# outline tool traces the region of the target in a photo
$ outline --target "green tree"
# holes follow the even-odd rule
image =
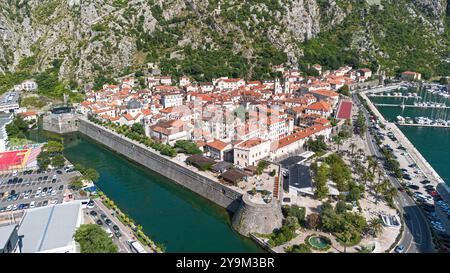
[[[98,181],[99,177],[100,177],[99,173],[94,169],[92,168],[88,168],[87,170],[86,168],[83,174],[83,177],[88,180],[90,180],[94,182]]]
[[[345,224],[345,230],[339,234],[339,239],[343,242],[344,248],[344,252],[345,254],[347,250],[347,246],[351,241],[354,235],[353,229],[349,224]]]
[[[370,155],[368,156],[367,157],[368,165],[368,169],[370,170],[372,174],[375,174],[375,171],[378,165],[377,161],[374,156]]]
[[[314,139],[310,138],[306,143],[305,148],[311,150],[311,151],[320,153],[325,151],[327,148],[327,146],[325,142],[324,136],[318,136],[318,137]]]
[[[44,170],[48,168],[48,167],[51,163],[51,159],[49,153],[45,151],[41,151],[39,155],[37,157],[37,161],[39,168]]]
[[[53,140],[49,141],[48,142],[48,143],[43,146],[43,150],[47,151],[50,154],[62,153],[64,149],[64,145],[62,143],[55,141],[51,141]]]
[[[343,139],[338,135],[332,137],[332,141],[337,145],[337,150],[340,151],[340,146],[343,142]]]
[[[303,244],[296,245],[292,246],[292,248],[287,252],[292,253],[312,253],[311,247],[306,244],[303,243]]]
[[[82,178],[78,177],[76,178],[75,178],[70,182],[69,186],[74,189],[76,190],[80,190],[83,186]]]
[[[111,238],[109,238],[107,232],[99,226],[95,224],[84,224],[79,227],[76,231],[74,235],[75,241],[79,243],[81,248],[81,253],[116,253],[118,249],[117,246],[113,242]]]
[[[321,217],[320,215],[316,213],[312,213],[307,216],[307,225],[310,229],[317,230],[321,225]]]
[[[51,160],[51,165],[56,168],[60,168],[64,166],[65,164],[65,159],[63,155],[57,154],[59,155],[54,156]]]
[[[343,213],[347,211],[347,205],[344,201],[341,201],[337,202],[337,203],[335,208],[337,213],[339,214]]]
[[[135,123],[131,126],[131,130],[136,133],[140,135],[145,135],[145,131],[143,125],[139,123]]]
[[[349,87],[348,85],[346,85],[342,86],[342,87],[338,89],[338,93],[339,93],[345,96],[350,96],[350,92]]]
[[[324,198],[328,197],[329,192],[327,184],[328,179],[329,175],[329,167],[324,163],[322,163],[318,168],[317,173],[316,173],[314,178],[315,186],[315,197],[320,200],[324,199]]]
[[[350,143],[349,147],[351,150],[351,154],[353,157],[354,153],[354,149],[357,147],[355,143],[351,142],[353,143]]]
[[[369,221],[368,226],[368,228],[371,233],[372,234],[376,237],[381,234],[383,229],[383,225],[381,219],[379,218],[373,218]]]
[[[305,217],[306,211],[304,207],[299,207],[298,205],[294,205],[288,206],[289,205],[284,205],[282,208],[283,216],[286,218],[290,216],[297,218],[299,224],[303,224],[305,220]]]

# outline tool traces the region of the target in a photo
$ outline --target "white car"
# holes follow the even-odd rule
[[[41,197],[40,196],[40,192],[36,192],[35,194],[35,198]]]
[[[35,201],[32,201],[30,204],[30,208],[34,208],[35,206]]]
[[[14,177],[18,175],[18,171],[16,169],[12,174]]]
[[[15,203],[15,205],[13,205],[12,210],[14,211],[18,209],[18,207]]]
[[[53,200],[49,203],[53,205],[56,204],[57,204],[58,201],[57,200]]]
[[[11,211],[13,206],[14,205],[8,205],[6,209],[6,211]]]
[[[54,189],[51,194],[52,196],[56,196],[56,191]]]

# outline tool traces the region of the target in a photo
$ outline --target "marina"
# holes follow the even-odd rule
[[[448,127],[436,124],[432,125],[427,124],[429,121],[425,119],[426,115],[428,119],[435,120],[439,119],[432,116],[446,116],[446,109],[440,109],[437,112],[436,109],[418,108],[383,107],[376,106],[376,104],[388,104],[393,98],[373,98],[369,99],[366,94],[372,91],[361,92],[362,97],[367,101],[370,108],[381,123],[386,124],[395,135],[397,139],[401,139],[407,149],[408,153],[421,169],[430,179],[434,184],[441,184],[443,191],[450,191],[448,185],[450,182],[450,171],[445,159],[450,152],[450,146],[448,143],[449,132]],[[398,117],[400,117],[400,124],[399,125]],[[415,121],[416,117],[420,124]],[[429,91],[421,90],[424,93]],[[441,145],[434,145],[441,142]],[[440,120],[449,120],[444,118]]]
[[[403,147],[405,147],[407,152],[411,158],[411,159],[421,170],[433,184],[437,185],[441,183],[445,185],[445,181],[434,169],[416,148],[413,143],[409,140],[396,124],[388,120],[389,117],[384,117],[379,110],[374,104],[367,96],[365,92],[361,92],[362,98],[367,101],[369,107],[376,116],[381,123],[385,124],[387,130],[392,132],[397,139],[401,142]],[[448,191],[448,187],[444,188]]]

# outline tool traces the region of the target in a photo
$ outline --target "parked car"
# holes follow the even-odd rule
[[[105,222],[107,225],[111,225],[112,223],[113,222],[109,219],[107,218],[106,217]]]
[[[90,210],[90,215],[96,217],[97,216],[97,212],[93,210],[91,212]]]
[[[414,190],[418,190],[421,188],[419,186],[415,185],[409,185],[406,187],[408,187]]]
[[[35,201],[32,201],[29,206],[31,207],[29,208],[34,208],[35,206]]]
[[[103,225],[103,222],[99,219],[95,222],[99,225]]]
[[[395,253],[403,253],[405,248],[404,245],[399,245],[395,248],[394,252],[395,250]]]
[[[88,209],[94,208],[95,203],[93,202],[95,201],[91,200],[87,203],[87,208],[90,208]]]

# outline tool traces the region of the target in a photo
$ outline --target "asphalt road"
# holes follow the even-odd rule
[[[403,236],[399,243],[405,247],[405,252],[412,253],[426,253],[435,252],[429,228],[427,222],[427,220],[421,210],[407,193],[403,192],[398,192],[398,196],[396,197],[395,201],[402,214],[406,213],[409,216],[408,219],[404,219],[405,223]],[[372,135],[367,130],[366,137],[371,154],[377,157],[383,157],[382,153],[380,152]],[[397,188],[401,186],[400,182],[394,177],[387,175],[392,184]],[[370,124],[369,114],[365,108],[360,107],[364,112],[367,124]],[[355,102],[360,103],[357,97],[354,93],[353,98]],[[383,168],[383,164],[378,163],[382,169]]]
[[[106,230],[108,229],[114,234],[113,226],[116,225],[119,229],[121,234],[120,238],[115,235],[112,236],[113,241],[118,247],[118,252],[123,253],[132,253],[132,252],[127,242],[130,238],[128,234],[124,230],[121,226],[122,226],[120,222],[114,217],[110,214],[108,210],[103,210],[96,201],[94,208],[88,209],[90,208],[84,210],[84,213],[90,217],[93,223],[97,224],[97,220],[101,220],[102,224],[101,227]],[[107,225],[105,221],[101,216],[102,214],[112,221],[111,225]],[[92,210],[96,212],[96,216],[91,214]]]

